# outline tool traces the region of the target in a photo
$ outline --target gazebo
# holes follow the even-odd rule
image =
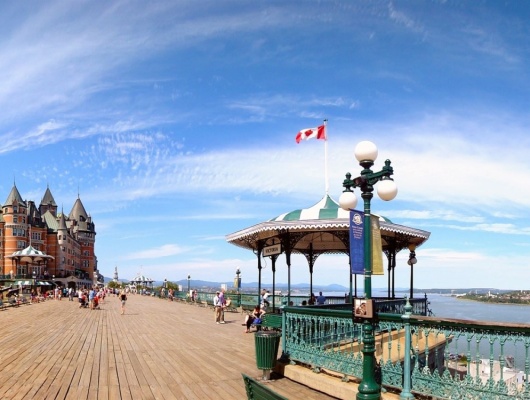
[[[280,254],[285,253],[288,278],[288,296],[290,296],[290,290],[291,254],[303,254],[308,262],[310,281],[310,292],[313,292],[313,271],[316,259],[323,254],[346,254],[349,258],[349,212],[341,209],[338,203],[326,194],[318,203],[306,209],[300,209],[285,213],[277,217],[231,234],[226,236],[227,242],[246,249],[252,250],[257,257],[258,277],[258,290],[261,291],[261,272],[262,268],[261,257],[270,254],[273,276],[273,294],[275,289],[276,261]],[[379,230],[381,238],[381,250],[387,256],[388,282],[388,298],[394,298],[394,272],[396,265],[396,254],[403,249],[409,249],[412,253],[429,238],[430,232],[396,224],[384,217],[379,217]],[[353,286],[353,275],[349,273],[350,301],[354,290],[357,296],[357,281],[355,275],[355,290]],[[411,283],[413,272],[411,264]],[[348,266],[344,271],[350,271]]]
[[[11,259],[17,270],[17,277],[21,276],[28,279],[25,279],[14,281],[14,285],[21,288],[24,286],[52,286],[52,283],[46,281],[38,280],[36,278],[41,278],[45,275],[41,269],[46,266],[48,260],[52,260],[55,258],[31,246],[31,245],[23,249],[15,252],[11,255],[5,257]],[[30,265],[34,269],[30,273]],[[13,273],[11,277],[13,280]]]
[[[141,287],[146,289],[147,285],[151,285],[151,289],[153,285],[153,279],[151,279],[143,275],[139,274],[136,277],[130,281],[130,284],[143,286]]]

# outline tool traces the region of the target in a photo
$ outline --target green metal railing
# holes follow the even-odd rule
[[[380,313],[375,324],[376,355],[381,371],[381,381],[384,386],[400,391],[403,398],[412,398],[412,392],[444,399],[530,399],[530,386],[527,382],[530,371],[530,325],[495,324],[472,321],[462,321],[406,314],[402,315]],[[351,311],[289,307],[283,309],[282,358],[310,366],[318,373],[322,368],[343,374],[344,379],[362,378],[362,334],[361,323],[354,322]]]
[[[376,355],[382,386],[401,392],[400,399],[408,399],[419,394],[441,399],[530,399],[530,325],[506,324],[476,321],[464,321],[429,317],[428,303],[426,298],[413,299],[407,307],[404,299],[389,300],[376,298],[373,303],[378,316],[374,322]],[[274,308],[282,309],[282,359],[310,366],[316,372],[325,369],[341,373],[345,380],[362,378],[363,364],[362,345],[363,341],[361,323],[353,320],[351,304],[340,303],[340,296],[323,306],[298,307],[307,296],[290,296],[291,301],[297,306],[281,306],[281,296],[275,296]],[[227,293],[229,297],[238,305],[252,306],[258,303],[259,295]],[[198,298],[205,301],[214,297],[213,292],[198,292]],[[186,292],[178,292],[175,297],[186,299]]]

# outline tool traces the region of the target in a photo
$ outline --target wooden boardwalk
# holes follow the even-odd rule
[[[213,311],[206,308],[137,295],[129,295],[125,315],[120,315],[120,303],[117,297],[108,297],[99,310],[79,309],[76,298],[73,303],[64,298],[60,301],[48,300],[42,303],[12,307],[0,312],[0,399],[110,399],[246,399],[241,373],[256,377],[262,376],[255,363],[254,334],[244,334],[242,314],[226,312],[225,316],[226,324],[215,325]],[[328,396],[284,378],[267,382],[274,390],[290,399],[333,399]]]

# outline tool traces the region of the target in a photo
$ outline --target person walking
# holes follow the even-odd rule
[[[121,314],[123,315],[125,312],[125,307],[127,299],[127,296],[124,290],[122,290],[119,297],[121,304]]]
[[[94,302],[95,292],[94,288],[91,288],[88,295],[89,305],[90,310],[93,310],[94,308]]]

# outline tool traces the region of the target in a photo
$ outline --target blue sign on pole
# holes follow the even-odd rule
[[[364,274],[364,242],[363,238],[364,218],[364,213],[356,210],[350,210],[349,222],[350,226],[350,252],[351,274]]]

